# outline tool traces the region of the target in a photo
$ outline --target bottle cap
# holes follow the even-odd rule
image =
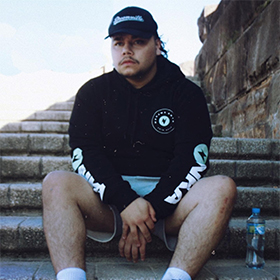
[[[257,214],[261,213],[260,212],[260,208],[252,208],[252,213]]]

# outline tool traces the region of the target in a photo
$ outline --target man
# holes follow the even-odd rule
[[[95,240],[102,242],[110,241],[113,237],[120,236],[119,249],[120,255],[130,261],[137,262],[138,258],[145,259],[147,243],[152,241],[152,234],[159,236],[170,250],[175,251],[168,268],[162,279],[194,279],[222,238],[230,217],[236,194],[236,186],[230,178],[223,176],[200,178],[206,173],[209,163],[208,153],[212,134],[211,126],[204,96],[200,88],[185,78],[177,66],[167,60],[163,55],[165,51],[157,33],[157,24],[147,10],[134,7],[127,7],[114,16],[109,28],[109,36],[112,42],[111,48],[114,67],[113,71],[91,80],[81,87],[76,97],[69,128],[70,142],[73,168],[79,175],[69,172],[52,172],[43,181],[43,207],[44,229],[53,265],[58,279],[86,279],[84,254],[86,235]]]

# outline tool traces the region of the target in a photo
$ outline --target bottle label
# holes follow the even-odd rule
[[[265,233],[265,225],[263,224],[248,224],[247,228],[247,232],[250,234],[255,234],[264,235]]]

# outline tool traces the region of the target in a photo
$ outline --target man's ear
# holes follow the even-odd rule
[[[157,57],[159,55],[161,55],[161,49],[160,51],[161,44],[161,40],[157,38],[156,41],[156,53]]]

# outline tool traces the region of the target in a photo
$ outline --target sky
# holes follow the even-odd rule
[[[202,45],[198,36],[197,21],[205,5],[219,4],[220,0],[108,0],[0,0],[0,75],[11,76],[23,73],[33,73],[37,71],[47,70],[62,73],[87,73],[105,66],[112,67],[110,51],[110,39],[104,40],[107,35],[108,26],[114,14],[123,8],[129,6],[139,6],[151,12],[159,27],[158,32],[166,44],[166,48],[169,52],[169,59],[177,64],[194,60]]]

